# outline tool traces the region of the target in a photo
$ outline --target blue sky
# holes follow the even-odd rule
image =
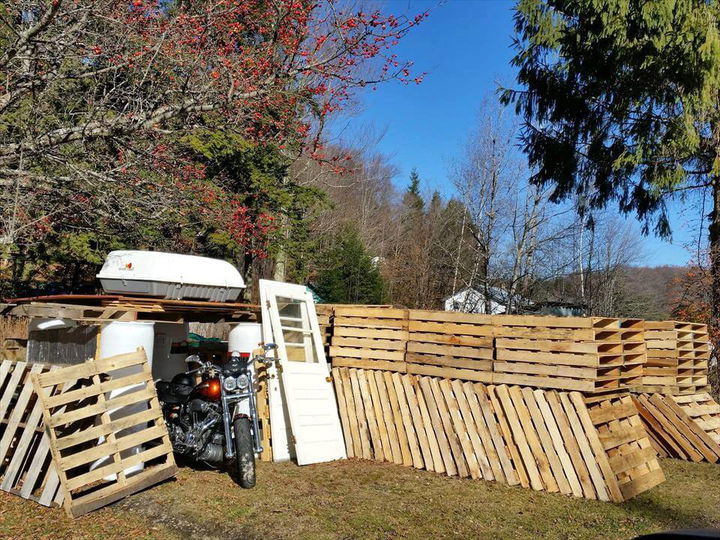
[[[429,73],[421,85],[385,84],[362,95],[360,112],[351,118],[338,122],[332,130],[342,138],[351,142],[354,133],[368,127],[385,134],[379,143],[378,151],[389,156],[398,169],[397,185],[404,185],[411,169],[417,167],[426,189],[439,191],[445,195],[452,195],[452,187],[447,178],[448,163],[458,157],[468,133],[472,131],[483,99],[496,90],[499,84],[511,86],[514,80],[514,71],[509,61],[512,57],[513,3],[509,0],[450,0],[439,5],[437,1],[417,0],[387,0],[384,5],[388,12],[414,14],[432,7],[429,18],[403,39],[396,52],[400,58],[414,61],[416,70]],[[674,235],[673,244],[653,237],[646,238],[642,262],[649,265],[685,264],[691,256],[685,245],[692,242],[697,224],[698,209],[673,203],[671,210]]]

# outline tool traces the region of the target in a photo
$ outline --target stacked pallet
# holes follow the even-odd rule
[[[675,329],[677,336],[678,362],[678,373],[677,382],[680,394],[696,393],[708,391],[708,370],[710,357],[709,338],[707,325],[695,323],[681,322],[675,321]]]
[[[478,478],[581,497],[621,502],[663,481],[664,477],[636,412],[625,399],[605,400],[588,406],[580,393],[492,385],[452,379],[360,369],[334,368],[333,374],[348,456],[387,461],[455,476]]]
[[[496,350],[493,383],[518,384],[587,392],[602,392],[629,388],[640,381],[645,360],[644,321],[629,319],[520,316],[494,316],[493,320]]]
[[[380,307],[342,307],[338,306],[334,308],[333,330],[330,351],[333,366],[341,366],[406,372],[405,355],[408,333],[408,310]]]
[[[408,373],[458,378],[480,382],[491,383],[493,367],[493,328],[491,316],[438,311],[409,310],[407,353],[405,358]]]
[[[661,456],[697,462],[704,461],[715,463],[720,460],[720,406],[708,394],[676,396],[671,396],[656,393],[652,394],[637,394],[632,397],[642,417],[655,449]]]
[[[647,321],[646,329],[647,362],[639,385],[635,386],[634,391],[641,393],[656,393],[673,395],[699,393],[707,390],[708,379],[709,347],[707,326],[703,324],[674,321]]]
[[[329,356],[329,349],[331,341],[333,325],[332,323],[334,315],[334,306],[327,304],[316,304],[315,307],[319,326],[326,355]]]
[[[631,319],[545,317],[531,316],[495,316],[438,311],[338,306],[335,310],[330,358],[335,366],[388,370],[406,373],[454,378],[490,384],[512,384],[587,392],[609,392],[622,390],[640,383],[646,355],[643,321]]]

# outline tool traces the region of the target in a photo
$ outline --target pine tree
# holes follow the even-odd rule
[[[353,304],[378,304],[384,302],[384,286],[377,264],[367,251],[356,228],[349,225],[340,232],[329,247],[320,257],[320,267],[315,285],[316,292],[326,301],[330,303]]]

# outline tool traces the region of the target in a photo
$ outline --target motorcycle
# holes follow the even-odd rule
[[[256,399],[255,362],[271,363],[272,359],[267,357],[267,352],[275,348],[273,344],[264,345],[264,354],[256,356],[234,352],[223,366],[218,366],[195,355],[186,358],[186,364],[199,364],[198,368],[175,375],[171,381],[157,381],[156,386],[164,417],[174,452],[194,460],[214,464],[235,459],[240,486],[248,489],[255,486],[255,454],[262,452],[259,430]],[[196,375],[202,380],[196,384]]]

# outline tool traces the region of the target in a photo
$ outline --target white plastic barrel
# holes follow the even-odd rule
[[[161,379],[169,382],[175,374],[181,373],[187,370],[187,365],[185,361],[187,354],[171,354],[172,344],[186,341],[189,333],[189,323],[184,323],[180,324],[174,323],[155,323],[155,333],[154,348],[152,360],[152,373],[154,379]]]
[[[154,322],[116,321],[102,327],[100,334],[99,357],[106,358],[135,351],[140,347],[144,348],[151,366],[154,352]],[[139,403],[109,411],[111,418],[116,419],[147,410],[147,403]],[[124,387],[106,393],[106,399],[115,398],[137,390],[143,384]],[[131,375],[141,371],[141,366],[133,366],[112,371],[111,377],[118,378]],[[138,446],[121,452],[123,458],[142,452],[142,447]],[[144,426],[134,426],[119,432],[120,437],[142,430]],[[107,464],[110,458],[106,457],[95,462],[91,465],[91,470]],[[143,470],[143,464],[130,467],[123,472],[127,475]],[[116,475],[112,475],[105,478],[108,482],[116,479]],[[102,437],[98,443],[105,442]]]
[[[252,354],[259,347],[263,340],[262,335],[262,324],[258,323],[237,323],[230,329],[228,340],[228,352],[248,353]]]

